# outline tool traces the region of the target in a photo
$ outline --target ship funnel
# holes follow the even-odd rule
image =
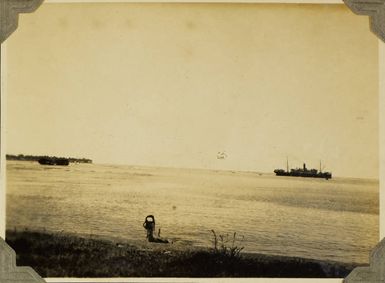
[[[307,164],[303,163],[303,170],[306,171],[307,169],[306,170],[306,165]]]

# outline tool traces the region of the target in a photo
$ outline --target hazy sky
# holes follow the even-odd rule
[[[41,154],[91,158],[97,163],[114,163],[161,166],[248,170],[269,172],[278,167],[285,167],[287,155],[293,168],[307,162],[309,167],[317,167],[320,159],[334,175],[378,178],[378,40],[370,31],[367,17],[356,16],[343,5],[249,4],[45,4],[33,14],[21,16],[18,30],[7,40],[7,128],[6,137],[8,153]],[[226,159],[217,159],[217,152],[226,152]]]

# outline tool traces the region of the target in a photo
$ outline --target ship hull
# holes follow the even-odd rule
[[[332,178],[331,174],[326,173],[310,174],[312,173],[307,174],[305,173],[287,172],[275,172],[276,176],[284,176],[297,177],[314,178],[322,178],[327,180]]]
[[[64,166],[68,166],[69,164],[69,160],[66,158],[42,158],[38,160],[39,164],[44,165],[53,165]]]

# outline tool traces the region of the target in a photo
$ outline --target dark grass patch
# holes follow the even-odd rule
[[[160,249],[142,249],[129,244],[121,243],[110,241],[56,233],[25,231],[7,231],[6,242],[17,252],[17,265],[22,266],[31,266],[43,277],[279,277],[294,278],[299,277],[326,278],[344,278],[355,266],[351,264],[334,263],[298,258],[277,256],[241,254],[235,257],[225,255],[210,249],[204,250],[183,250],[170,248]]]

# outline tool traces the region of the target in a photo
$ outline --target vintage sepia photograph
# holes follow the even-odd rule
[[[42,277],[110,278],[119,277],[213,277],[343,278],[357,266],[368,265],[370,252],[379,240],[379,117],[378,38],[369,31],[367,17],[357,17],[343,4],[132,3],[45,3],[35,13],[20,15],[18,30],[6,41],[5,79],[6,199],[6,241],[16,252],[18,266],[30,266]]]

